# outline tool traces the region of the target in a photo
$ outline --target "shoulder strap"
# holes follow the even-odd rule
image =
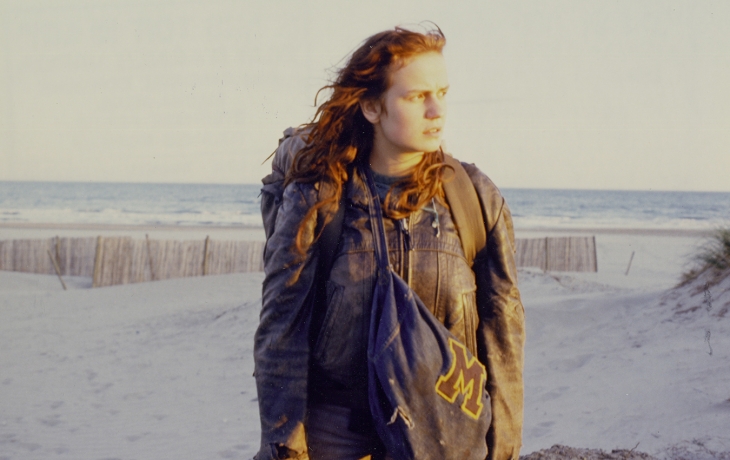
[[[487,239],[486,230],[486,224],[484,220],[480,202],[473,183],[461,163],[450,155],[445,154],[445,163],[453,168],[455,175],[452,180],[448,181],[443,184],[445,195],[459,233],[465,255],[471,265],[478,251],[485,247]]]

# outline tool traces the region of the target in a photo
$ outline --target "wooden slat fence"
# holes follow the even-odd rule
[[[134,240],[128,237],[109,238],[99,236],[97,244],[96,267],[93,273],[93,286],[96,287],[175,278],[259,271],[263,271],[263,250],[264,242],[256,241],[212,241],[208,239],[204,241]]]
[[[516,262],[518,267],[536,267],[548,271],[597,272],[597,257],[595,241],[595,237],[561,237],[557,238],[516,239]]]
[[[57,260],[62,276],[83,276],[92,277],[94,287],[185,277],[263,271],[263,241],[214,241],[207,238],[203,241],[146,240],[134,240],[128,237],[55,238],[47,239],[0,241],[0,270],[6,270],[45,274],[55,274],[49,252]],[[516,262],[518,267],[535,267],[548,271],[597,271],[595,237],[564,237],[556,238],[516,239]]]
[[[0,270],[45,274],[55,274],[49,251],[58,263],[62,276],[80,276],[93,277],[93,287],[106,286],[183,277],[259,271],[263,271],[263,241],[183,241],[147,239],[135,240],[129,237],[92,237],[88,238],[60,238],[25,240],[0,240]]]
[[[0,241],[0,270],[5,270],[44,274],[55,274],[51,259],[48,254],[49,250],[56,259],[62,275],[73,276],[92,276],[94,265],[96,238],[55,238],[47,239],[29,239]]]

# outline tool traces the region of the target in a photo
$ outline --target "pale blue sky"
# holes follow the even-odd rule
[[[259,1],[0,0],[0,180],[257,183],[269,167],[261,162],[274,149],[283,129],[309,120],[315,93],[341,59],[366,37],[385,28],[428,20],[436,22],[447,36],[446,56],[451,84],[446,139],[450,150],[460,159],[476,163],[501,187],[730,191],[730,1],[620,1],[545,0],[528,2],[446,1]]]

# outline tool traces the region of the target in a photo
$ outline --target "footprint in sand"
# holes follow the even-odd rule
[[[240,452],[237,451],[249,449],[249,445],[245,444],[238,444],[227,450],[218,452],[218,455],[222,458],[240,458]]]
[[[61,419],[60,421],[61,416],[57,414],[48,417],[44,419],[39,419],[39,422],[43,424],[44,425],[52,427],[58,425],[62,423]]]
[[[556,423],[551,421],[547,421],[549,422],[544,422],[540,423],[536,426],[529,429],[529,433],[530,437],[537,438],[541,437],[551,432],[551,427]]]
[[[570,388],[569,386],[562,386],[552,390],[546,393],[539,398],[539,402],[543,402],[556,399],[560,397],[566,393]]]
[[[92,393],[98,394],[102,393],[110,388],[114,386],[114,384],[112,383],[105,383],[107,384],[93,385],[95,388]]]
[[[141,434],[127,436],[126,439],[130,442],[135,442],[151,434],[150,432],[145,432],[143,433],[139,433]]]
[[[551,361],[549,364],[550,369],[558,371],[567,372],[573,371],[582,367],[587,363],[593,358],[594,354],[584,354],[571,358]]]

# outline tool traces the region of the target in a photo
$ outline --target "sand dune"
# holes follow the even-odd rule
[[[699,443],[714,451],[730,451],[730,321],[714,317],[699,309],[689,314],[681,314],[663,299],[663,291],[638,292],[599,285],[574,287],[575,279],[564,275],[548,279],[543,275],[532,275],[533,279],[524,279],[525,304],[529,305],[526,374],[525,453],[555,444],[606,449],[632,449],[638,445],[640,450],[658,455],[682,442]]]

